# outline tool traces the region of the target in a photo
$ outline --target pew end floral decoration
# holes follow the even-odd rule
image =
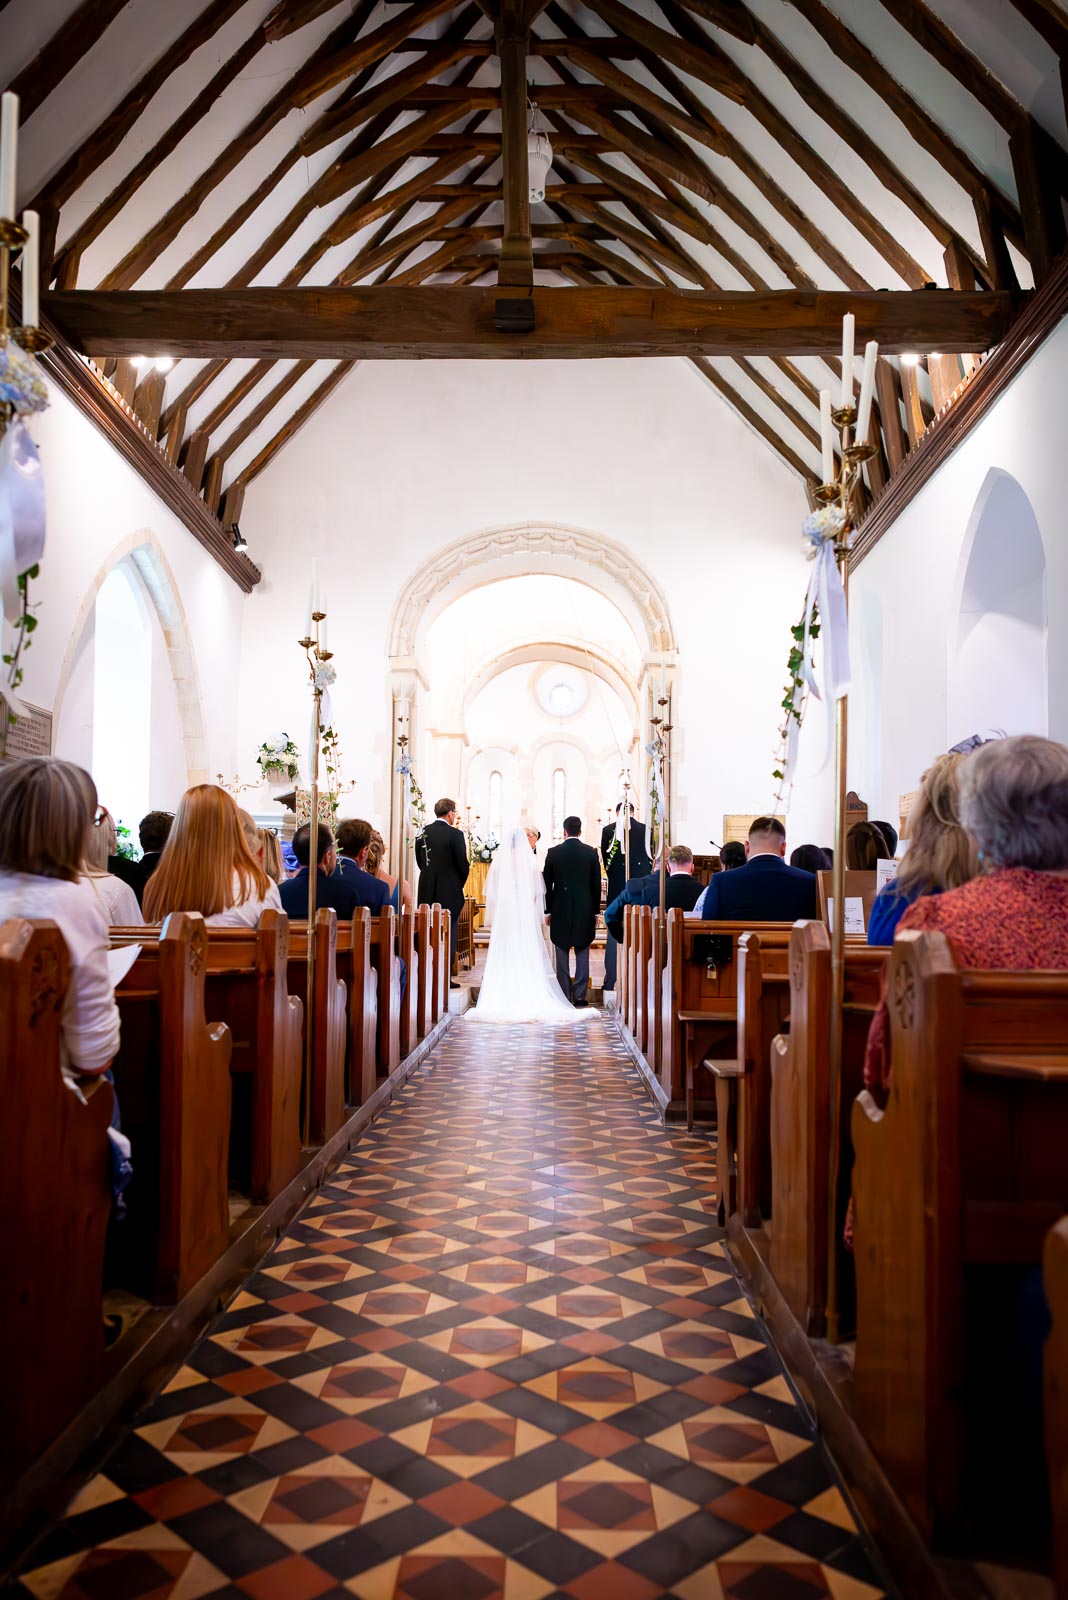
[[[412,846],[416,838],[421,835],[426,825],[426,802],[414,772],[413,762],[406,735],[399,739],[400,752],[394,770],[403,780],[402,814],[404,819],[407,846]]]
[[[23,657],[38,623],[30,596],[30,584],[38,578],[45,545],[45,500],[42,468],[38,452],[23,419],[48,407],[48,392],[36,361],[12,338],[0,337],[0,589],[4,619],[12,633],[2,652],[4,672],[0,696],[6,702],[8,719],[13,722],[22,708],[16,692],[23,679]]]
[[[273,783],[297,780],[300,770],[300,751],[287,733],[281,732],[265,740],[257,752],[256,761],[266,782]]]
[[[836,556],[841,544],[848,548],[852,538],[848,517],[840,505],[832,503],[821,507],[805,517],[801,529],[805,559],[813,564],[801,618],[790,630],[792,642],[787,662],[788,678],[781,703],[782,714],[772,775],[777,785],[772,809],[777,812],[787,805],[796,769],[800,733],[811,696],[832,706],[848,688],[850,675],[847,614],[843,587]],[[823,685],[818,681],[814,648],[826,624],[826,633],[822,648]],[[822,769],[830,753],[830,721]]]

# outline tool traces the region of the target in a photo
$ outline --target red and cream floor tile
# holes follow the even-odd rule
[[[866,1543],[726,1257],[714,1217],[714,1163],[706,1142],[660,1124],[613,1033],[599,1019],[580,1031],[455,1025],[429,1062],[304,1211],[36,1551],[19,1589],[36,1600],[643,1600],[874,1600],[886,1592]]]

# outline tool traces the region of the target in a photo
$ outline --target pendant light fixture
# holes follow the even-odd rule
[[[540,125],[541,119],[537,104],[528,99],[528,123],[527,146],[529,197],[531,203],[541,203],[545,200],[546,182],[552,164],[553,152],[547,131]]]

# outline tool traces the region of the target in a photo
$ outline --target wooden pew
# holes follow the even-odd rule
[[[346,1048],[348,1029],[346,984],[337,977],[338,925],[335,909],[321,906],[315,914],[315,974],[313,1046],[311,1062],[307,1058],[307,1017],[304,1028],[305,1073],[310,1073],[310,1135],[312,1143],[322,1144],[342,1126],[346,1118]],[[307,994],[308,921],[291,922],[287,983],[292,994]]]
[[[417,1035],[421,1041],[433,1028],[433,1001],[434,967],[431,940],[431,907],[421,904],[415,911],[415,943],[418,966],[416,992]]]
[[[420,980],[418,966],[419,960],[415,937],[415,917],[411,909],[401,911],[399,923],[399,956],[407,965],[407,984],[400,1003],[399,1049],[401,1061],[405,1060],[415,1048],[418,1041],[418,993]]]
[[[737,1075],[723,1077],[726,1102],[736,1094],[735,1108],[737,1167],[736,1207],[730,1206],[730,1195],[719,1189],[725,1217],[738,1208],[747,1227],[758,1227],[772,1214],[770,1102],[771,1098],[770,1043],[790,1013],[788,959],[792,929],[785,927],[744,934],[737,944]],[[717,1109],[721,1100],[720,1082],[717,1078]],[[729,1152],[729,1141],[721,1137],[716,1146],[722,1143]]]
[[[631,929],[631,907],[625,906],[623,914],[622,937],[617,955],[616,1010],[621,1023],[630,1030],[630,996],[628,982],[628,963],[630,959],[630,948],[633,935]]]
[[[148,1269],[149,1290],[160,1303],[175,1304],[229,1245],[228,1154],[231,1114],[231,1034],[225,1023],[205,1020],[208,930],[199,914],[173,913],[165,919],[157,939],[145,939],[135,962],[115,991],[121,1015],[121,1046],[113,1068],[124,1130],[133,1145],[134,1177],[127,1192],[129,1215],[123,1229],[130,1260]]]
[[[1068,1596],[1068,1220],[1067,1216],[1057,1223],[1047,1236],[1043,1252],[1043,1271],[1044,1287],[1052,1324],[1045,1348],[1045,1436],[1052,1516],[1055,1592],[1059,1600]]]
[[[433,949],[434,979],[434,999],[433,1012],[435,1025],[449,1009],[449,988],[452,975],[450,961],[451,914],[449,910],[436,905],[432,909],[431,933]]]
[[[641,1053],[648,1059],[652,1037],[650,1002],[651,975],[650,971],[653,961],[653,927],[654,913],[652,908],[643,905],[636,907],[631,926],[635,942],[634,979],[634,1041]]]
[[[371,957],[376,975],[377,997],[377,1023],[376,1066],[378,1079],[390,1076],[398,1070],[401,1061],[400,1040],[400,970],[396,952],[396,918],[392,907],[387,907],[371,920]]]
[[[806,921],[795,924],[789,942],[790,1033],[773,1038],[770,1049],[771,1271],[793,1315],[806,1333],[817,1338],[824,1334],[828,1268],[829,1050],[831,1007],[830,935],[823,922]],[[889,948],[848,945],[845,958],[842,1083],[840,1093],[841,1173],[846,1187],[852,1162],[849,1109],[863,1085],[862,1070],[868,1031],[881,994]]]
[[[1046,1235],[1068,1206],[1068,973],[958,971],[944,935],[911,931],[898,934],[891,953],[888,983],[892,1080],[885,1111],[864,1091],[853,1104],[854,1226],[858,1323],[854,1379],[856,1419],[920,1529],[929,1537],[960,1528],[965,1518],[961,1481],[964,1467],[965,1268],[998,1264],[1038,1265]],[[991,1474],[1004,1473],[1006,1462],[995,1430],[984,1430]],[[967,1461],[969,1473],[983,1471],[982,1445],[972,1430]]]
[[[0,1487],[9,1488],[23,1469],[101,1387],[104,1356],[102,1293],[106,1230],[111,1209],[106,1138],[114,1100],[110,1084],[103,1079],[83,1079],[81,1099],[61,1074],[60,1020],[71,971],[67,946],[55,923],[13,919],[0,926],[0,1083],[6,1132],[0,1164],[0,1204],[8,1224],[0,1298],[4,1359],[0,1373]]]
[[[739,940],[748,931],[787,938],[790,924],[709,922],[686,918],[678,908],[668,911],[661,989],[661,1084],[670,1112],[677,1114],[687,1105],[687,1082],[691,1083],[688,1119],[693,1115],[693,1075],[705,1060],[737,1061],[737,949]]]
[[[377,976],[371,960],[371,912],[364,906],[355,910],[352,920],[338,923],[337,956],[337,976],[345,983],[348,1024],[348,1038],[346,1054],[345,1097],[350,1106],[363,1104],[376,1089],[377,1000]]]

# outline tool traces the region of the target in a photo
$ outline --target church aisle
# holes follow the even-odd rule
[[[660,1124],[609,1025],[599,1018],[583,1030],[453,1027],[433,1057],[304,1212],[40,1548],[18,1591],[41,1600],[315,1600],[356,1595],[369,1600],[531,1600],[560,1595],[580,1600],[873,1600],[882,1593],[863,1540],[728,1264],[713,1219],[713,1170],[707,1143]]]

